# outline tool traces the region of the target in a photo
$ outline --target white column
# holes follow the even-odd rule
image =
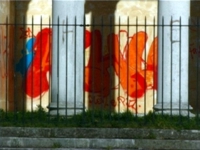
[[[52,64],[52,99],[51,103],[49,107],[50,111],[50,114],[55,115],[58,113],[61,115],[72,115],[75,113],[79,113],[83,111],[83,91],[84,93],[83,86],[83,52],[84,51],[83,44],[83,27],[79,26],[74,26],[74,24],[83,24],[84,16],[84,0],[73,1],[65,0],[53,0],[52,6],[53,8],[53,41]],[[67,27],[64,25],[68,23]],[[56,25],[59,23],[59,26]]]
[[[178,115],[181,113],[181,115],[188,115],[188,107],[191,111],[191,106],[189,106],[188,101],[188,69],[189,65],[188,61],[189,51],[189,33],[188,26],[179,26],[182,25],[188,25],[189,21],[190,11],[190,0],[177,0],[173,1],[165,0],[159,0],[158,10],[158,21],[159,25],[169,25],[167,26],[159,26],[158,35],[159,40],[158,45],[158,88],[158,98],[157,105],[154,106],[154,108],[157,112],[161,112],[169,114]]]

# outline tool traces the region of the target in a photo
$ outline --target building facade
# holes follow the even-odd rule
[[[77,15],[82,16],[82,23],[89,24],[84,28],[77,28],[62,26],[66,24],[70,19],[74,20],[74,16],[67,13],[59,18],[60,32],[58,36],[51,30],[57,28],[55,18],[58,16],[54,16],[55,25],[52,25],[54,3],[50,0],[30,0],[28,1],[2,1],[0,4],[0,24],[0,44],[1,69],[0,106],[1,108],[10,110],[19,109],[34,109],[39,105],[45,108],[51,103],[52,97],[57,103],[61,97],[70,101],[75,101],[69,95],[76,97],[78,102],[81,98],[82,103],[86,109],[91,107],[104,108],[111,108],[115,111],[120,112],[128,110],[134,113],[147,113],[152,110],[157,101],[158,62],[157,57],[158,52],[157,43],[157,25],[159,13],[157,0],[149,1],[144,1],[140,0],[136,1],[125,1],[121,0],[100,2],[87,0],[80,6],[75,4],[68,12],[72,11],[77,12],[79,7],[83,7],[82,12]],[[54,50],[51,45],[58,39],[53,37],[59,37],[60,41],[65,41],[64,45],[74,42],[67,41],[66,38],[71,39],[76,34],[74,33],[82,29],[85,39],[83,44],[80,39],[74,43],[80,45],[78,42],[82,43],[84,59],[82,60],[83,64],[84,79],[80,81],[84,84],[75,83],[81,76],[73,77],[77,75],[79,70],[70,69],[70,67],[82,63],[72,59],[72,53],[68,53],[61,49],[58,56],[52,60],[59,59],[54,68],[60,64],[61,68],[58,70],[51,70],[52,56]],[[188,79],[189,85],[189,102],[195,109],[200,107],[198,105],[198,98],[194,96],[197,91],[197,78],[193,76],[198,74],[198,43],[196,31],[198,31],[198,27],[192,26],[189,29],[189,75]],[[190,1],[190,22],[194,25],[199,22],[195,19],[198,15],[199,2]],[[67,105],[71,107],[69,103],[61,103],[61,105]],[[53,91],[49,90],[58,85]],[[76,91],[84,90],[81,94]],[[79,104],[72,103],[73,107]],[[8,23],[16,23],[8,26]],[[56,72],[55,77],[51,74]],[[64,91],[59,94],[59,90]],[[69,90],[76,92],[75,94]]]

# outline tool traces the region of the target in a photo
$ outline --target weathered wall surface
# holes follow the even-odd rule
[[[13,28],[10,26],[7,25],[12,22],[13,22],[14,16],[13,18],[14,8],[14,3],[9,0],[7,1],[1,1],[0,4],[0,69],[0,95],[0,108],[6,109],[12,109],[13,105],[13,71],[12,67],[13,51],[13,40],[12,42],[13,34]]]
[[[191,1],[191,7],[190,30],[190,40],[189,59],[189,66],[190,64],[189,73],[189,90],[190,88],[189,99],[191,104],[195,110],[198,109],[199,111],[200,107],[200,97],[199,92],[200,84],[199,79],[200,71],[199,67],[200,51],[200,45],[199,41],[200,37],[200,16],[199,11],[200,1]]]

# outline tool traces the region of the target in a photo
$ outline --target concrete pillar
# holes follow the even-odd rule
[[[83,24],[84,18],[84,0],[75,1],[63,0],[53,0],[52,6],[53,8],[53,42],[52,65],[52,99],[51,103],[49,107],[50,111],[50,114],[55,115],[59,113],[61,115],[71,115],[82,112],[84,107],[83,104],[83,94],[84,90],[83,89],[83,50],[84,52],[83,43],[83,34],[84,28],[80,26],[74,26],[74,24]],[[67,22],[68,26],[65,25]]]
[[[168,25],[166,26],[159,26],[158,31],[158,36],[159,40],[158,45],[158,88],[158,95],[157,104],[153,107],[157,112],[161,112],[169,114],[178,115],[181,113],[181,115],[186,115],[190,114],[188,110],[192,109],[188,102],[188,68],[189,64],[188,59],[189,53],[189,33],[188,26],[179,26],[182,25],[188,25],[189,21],[190,11],[190,0],[175,1],[159,0],[158,10],[158,21],[159,25]]]

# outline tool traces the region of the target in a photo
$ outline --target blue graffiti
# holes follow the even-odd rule
[[[23,48],[21,51],[22,55],[23,55],[22,57],[16,65],[15,70],[17,72],[19,72],[23,75],[21,76],[24,76],[28,69],[34,57],[33,47],[36,39],[34,38],[32,38],[28,40],[25,47],[25,51]]]

